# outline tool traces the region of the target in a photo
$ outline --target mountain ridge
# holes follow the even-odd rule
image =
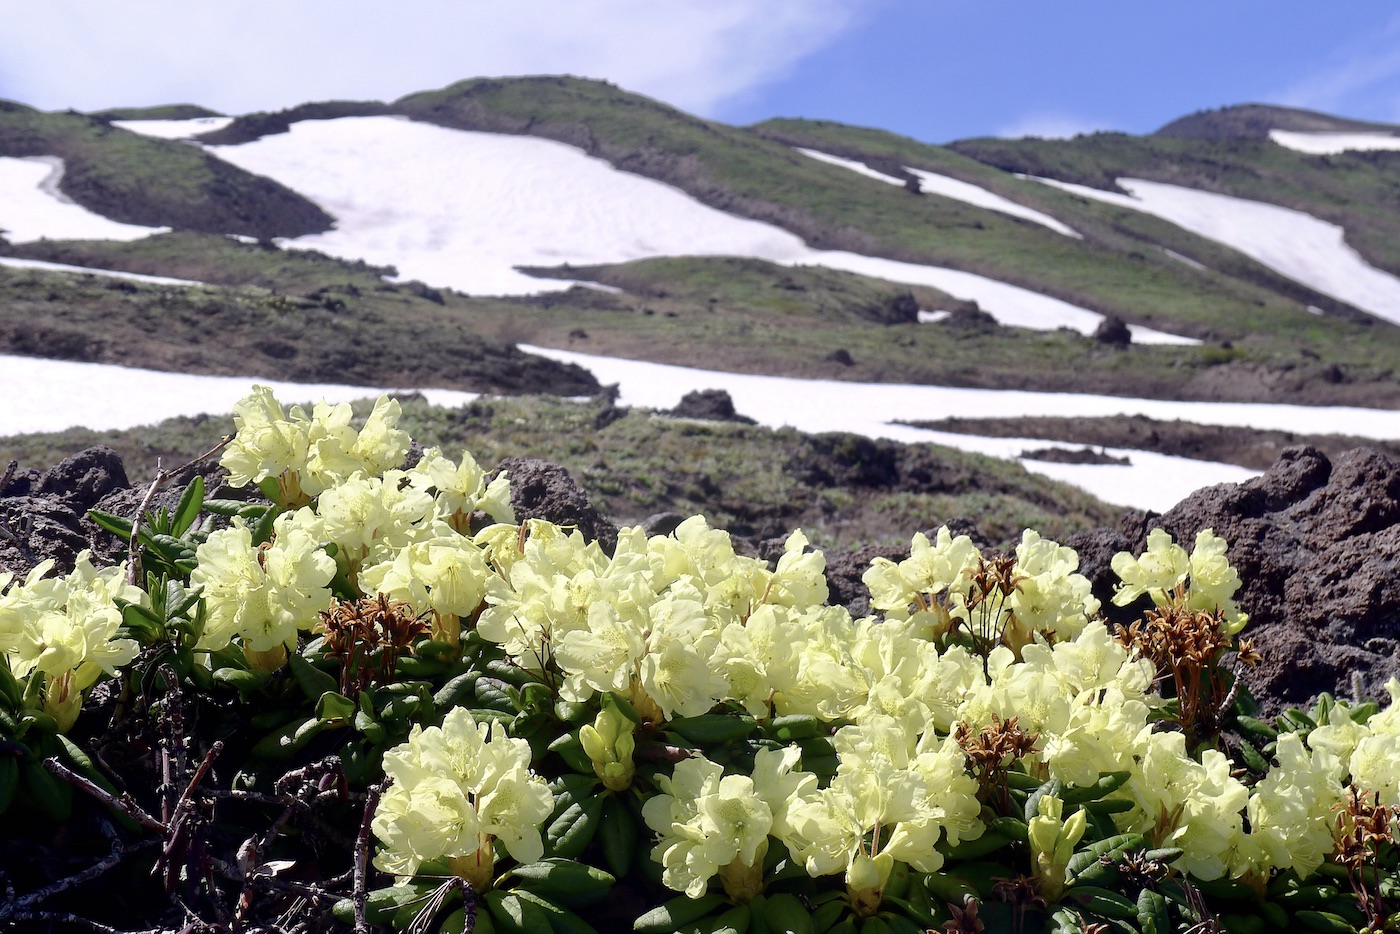
[[[190,141],[148,139],[111,121],[212,117],[198,105],[112,109],[99,115],[45,114],[17,105],[0,113],[0,157],[72,156],[18,145],[21,124],[43,143],[85,133],[116,186],[125,181],[122,150],[139,148],[166,169],[171,209],[142,216],[177,232],[129,242],[36,239],[0,244],[0,256],[198,280],[202,290],[169,286],[74,287],[62,271],[0,272],[12,323],[0,332],[0,351],[176,369],[185,365],[270,379],[349,378],[383,386],[396,372],[418,384],[499,392],[529,391],[531,379],[510,378],[507,345],[522,344],[758,375],[1186,400],[1400,408],[1400,331],[1347,298],[1260,259],[1237,243],[1178,225],[1117,185],[1123,177],[1170,183],[1182,192],[1263,199],[1339,223],[1347,241],[1381,273],[1400,271],[1395,192],[1400,189],[1400,154],[1380,152],[1319,156],[1297,153],[1265,139],[1099,134],[1068,140],[963,140],[942,147],[873,128],[778,117],[742,128],[707,120],[603,82],[560,76],[470,79],[391,101],[315,101],[279,112],[240,115]],[[323,195],[312,198],[270,168],[238,169],[232,160],[278,135],[279,152],[299,151],[307,125],[393,127],[389,116],[457,133],[518,140],[522,157],[542,140],[606,163],[625,178],[664,184],[706,210],[767,225],[801,247],[786,258],[770,255],[688,256],[629,245],[609,261],[572,259],[565,241],[554,267],[534,257],[512,260],[540,283],[537,296],[497,296],[441,281],[404,282],[383,258],[304,252],[301,238],[345,231],[347,216]],[[244,184],[275,186],[320,214],[269,220],[251,234],[227,222]],[[234,330],[190,355],[182,315]],[[330,353],[337,333],[385,351],[372,366]],[[234,185],[186,185],[192,167],[212,161],[227,166]],[[1213,126],[1269,119],[1278,109],[1245,104],[1212,116]],[[299,315],[326,319],[301,340],[262,334]],[[1296,112],[1288,125],[1358,130],[1357,122]],[[1119,195],[1112,204],[1029,177],[1039,175]],[[432,346],[419,360],[396,334],[416,328]],[[45,290],[64,299],[29,305],[14,296]],[[101,214],[105,203],[79,188],[69,196]],[[498,220],[521,229],[552,220],[506,215]],[[239,245],[212,235],[231,232],[262,241]],[[1036,213],[1021,217],[997,208],[995,199]],[[803,265],[844,270],[840,276],[800,272]],[[558,180],[531,177],[521,184],[548,188]],[[475,236],[491,236],[489,216]],[[556,389],[574,377],[550,376]],[[195,213],[206,234],[191,233]]]

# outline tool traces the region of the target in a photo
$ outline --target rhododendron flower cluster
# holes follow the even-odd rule
[[[9,573],[0,573],[0,652],[15,677],[43,676],[43,708],[57,721],[61,731],[69,730],[78,717],[84,693],[103,675],[112,676],[135,658],[139,647],[134,640],[117,636],[122,616],[117,600],[141,604],[146,595],[139,589],[126,583],[126,564],[97,570],[91,562],[89,550],[78,553],[73,571],[62,577],[49,577],[55,563],[51,559],[40,562],[20,583]]]
[[[409,446],[409,436],[396,428],[401,409],[396,401],[381,396],[364,426],[358,432],[351,426],[352,410],[348,403],[333,405],[318,402],[309,418],[299,405],[286,412],[267,386],[255,386],[253,392],[234,406],[236,434],[222,456],[221,463],[229,472],[233,486],[270,480],[274,486],[264,491],[283,506],[300,506],[355,473],[375,475],[400,464]]]
[[[1352,788],[1378,793],[1380,805],[1400,805],[1400,682],[1392,682],[1390,709],[1367,718],[1338,702],[1308,736],[1283,733],[1253,778],[1178,721],[1186,691],[1166,692],[1160,659],[1106,622],[1074,551],[1027,530],[1012,554],[989,559],[965,536],[916,534],[905,561],[876,560],[864,575],[874,613],[859,619],[828,601],[824,556],[794,531],[775,565],[737,553],[729,535],[694,516],[663,537],[624,527],[611,554],[576,531],[535,518],[516,523],[506,477],[491,480],[465,451],[456,462],[431,447],[410,467],[396,403],[382,398],[358,432],[345,406],[286,411],[261,387],[235,410],[239,433],[223,458],[236,483],[263,483],[281,512],[260,528],[241,518],[204,536],[190,580],[204,604],[198,650],[213,653],[238,645],[251,667],[278,668],[336,599],[377,598],[403,606],[454,663],[475,650],[517,680],[497,692],[517,707],[486,724],[461,707],[436,709],[382,757],[389,785],[372,820],[381,870],[406,877],[432,862],[489,891],[503,853],[522,864],[541,860],[543,822],[579,805],[576,788],[639,808],[664,885],[695,900],[718,890],[736,907],[751,904],[773,884],[767,854],[814,881],[838,876],[843,902],[860,920],[877,916],[898,873],[939,874],[953,849],[983,837],[1007,811],[1009,779],[1066,792],[1044,793],[1026,813],[1021,835],[1038,899],[1054,903],[1074,890],[1072,856],[1110,831],[1139,835],[1179,872],[1199,881],[1311,876],[1334,854],[1337,811]],[[83,560],[62,582],[34,576],[0,596],[0,647],[18,676],[36,670],[79,691],[132,658],[135,643],[114,638],[121,614],[113,600],[142,597]],[[1217,664],[1248,620],[1234,599],[1241,585],[1221,538],[1204,529],[1189,552],[1157,528],[1140,555],[1115,555],[1118,607],[1147,597],[1208,626]],[[726,717],[740,724],[733,736],[766,735],[743,755],[676,739]],[[1015,751],[979,772],[965,742],[1015,726]],[[534,769],[557,750],[573,771],[552,790]],[[1082,793],[1114,775],[1092,821]],[[1197,697],[1219,732],[1223,691]],[[512,735],[551,717],[560,737]],[[797,742],[770,739],[796,719],[808,726]],[[373,698],[361,691],[360,713],[368,721]]]
[[[374,860],[379,868],[396,875],[411,876],[424,861],[441,860],[479,889],[487,888],[494,875],[493,841],[499,839],[511,856],[521,862],[533,862],[544,853],[539,828],[552,809],[553,798],[544,781],[530,770],[531,753],[528,741],[507,737],[501,724],[477,724],[466,710],[458,708],[449,712],[440,727],[414,728],[407,742],[384,753],[384,771],[394,782],[380,800],[371,828],[385,846]]]

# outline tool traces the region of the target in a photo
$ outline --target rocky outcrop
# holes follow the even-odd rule
[[[1065,541],[1081,553],[1081,570],[1090,577],[1109,614],[1127,622],[1134,615],[1109,604],[1115,579],[1108,564],[1116,550],[1142,551],[1148,531],[1159,526],[1188,548],[1198,531],[1209,528],[1229,542],[1229,557],[1244,583],[1237,599],[1251,618],[1247,633],[1265,660],[1244,677],[1267,711],[1308,702],[1323,690],[1343,698],[1384,696],[1385,681],[1400,673],[1400,462],[1365,447],[1343,453],[1333,461],[1309,446],[1285,448],[1277,462],[1262,476],[1241,484],[1225,484],[1199,490],[1163,515],[1142,512],[1125,515],[1118,529],[1098,529]]]
[[[725,421],[752,425],[757,424],[755,420],[736,412],[732,398],[726,390],[720,389],[694,390],[685,394],[677,405],[666,414],[676,417],[716,421]]]
[[[535,458],[510,457],[501,461],[495,473],[507,473],[511,487],[511,504],[519,522],[529,518],[540,518],[561,526],[577,528],[587,540],[595,540],[611,555],[616,545],[618,528],[600,513],[563,467]]]
[[[102,556],[115,556],[118,550],[115,539],[86,518],[87,511],[130,485],[121,460],[114,450],[98,445],[75,454],[42,474],[32,471],[20,473],[13,466],[4,472],[5,480],[0,483],[0,573],[9,572],[20,578],[41,561],[52,559],[58,571],[70,571],[77,553],[86,548]]]

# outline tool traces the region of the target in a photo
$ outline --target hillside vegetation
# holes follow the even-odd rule
[[[881,332],[860,326],[848,334],[816,312],[814,331],[780,327],[749,300],[731,302],[712,288],[711,261],[681,260],[649,269],[642,283],[633,264],[612,276],[593,269],[589,275],[627,290],[614,309],[596,296],[552,296],[500,322],[489,309],[471,315],[474,329],[510,338],[606,353],[798,375],[1052,389],[1087,388],[1086,371],[1096,374],[1097,391],[1145,396],[1395,406],[1400,400],[1391,375],[1400,369],[1400,334],[1344,303],[1292,281],[1241,253],[1144,213],[1095,202],[1012,174],[1040,174],[1107,187],[1122,173],[1224,190],[1245,177],[1230,193],[1259,198],[1278,180],[1281,204],[1330,173],[1336,175],[1301,207],[1326,218],[1341,210],[1359,242],[1386,243],[1395,211],[1386,212],[1389,175],[1370,172],[1390,157],[1376,153],[1333,160],[1302,156],[1269,143],[1104,135],[1072,141],[970,141],[939,147],[881,131],[806,120],[772,120],[744,129],[707,121],[602,82],[568,78],[473,79],[391,102],[328,102],[242,117],[203,141],[235,144],[285,130],[296,120],[393,113],[448,127],[539,136],[574,145],[622,169],[672,184],[713,207],[785,227],[818,248],[836,248],[961,269],[1016,284],[1125,321],[1202,339],[1213,346],[1107,353],[1071,336],[999,332],[990,338],[948,330]],[[1034,223],[933,194],[918,195],[806,157],[794,145],[824,150],[899,176],[910,166],[969,182],[1060,219],[1083,236],[1074,240]],[[193,276],[189,263],[147,254],[140,269],[235,284],[238,272]],[[26,254],[56,259],[63,250],[45,246]],[[827,359],[845,349],[855,367]],[[536,272],[578,279],[577,269]],[[802,296],[811,309],[821,304],[810,288]],[[1351,159],[1358,173],[1332,172]],[[945,300],[920,307],[950,308]]]
[[[598,390],[598,382],[580,368],[521,353],[513,344],[481,333],[457,310],[444,307],[439,294],[417,283],[399,285],[384,282],[375,269],[306,252],[287,252],[243,244],[222,237],[171,234],[126,245],[125,261],[109,264],[176,269],[198,274],[220,265],[224,278],[250,285],[163,286],[114,278],[0,266],[0,352],[209,375],[234,375],[291,381],[347,383],[373,386],[422,386],[487,392],[547,391],[564,395],[590,394]],[[122,259],[104,250],[108,243],[73,244],[62,260]],[[140,261],[141,255],[153,254],[149,264]],[[179,262],[164,261],[176,252]]]
[[[45,113],[13,102],[0,101],[0,157],[58,156],[64,160],[64,173],[58,188],[73,201],[112,220],[134,224],[259,237],[298,236],[328,229],[333,219],[313,203],[269,179],[246,172],[182,142],[150,138],[112,126],[107,120],[72,112]]]
[[[956,151],[1004,171],[1048,177],[1114,192],[1117,178],[1128,177],[1179,185],[1292,208],[1344,227],[1347,241],[1370,263],[1393,274],[1400,272],[1400,153],[1392,151],[1356,151],[1316,157],[1288,149],[1270,141],[1244,138],[1206,139],[1159,135],[1137,137],[1119,133],[1099,133],[1066,140],[1026,140],[974,139],[951,144]]]
[[[619,524],[639,524],[656,513],[705,514],[712,523],[754,543],[803,528],[816,544],[839,553],[864,544],[905,545],[912,530],[966,518],[991,542],[1011,542],[1030,526],[1056,538],[1116,520],[1121,510],[1070,486],[1028,473],[1020,465],[931,445],[906,445],[843,434],[806,435],[792,430],[668,418],[647,410],[616,408],[603,399],[583,403],[533,396],[483,399],[460,409],[434,407],[413,396],[402,397],[402,427],[424,446],[438,445],[453,458],[465,447],[488,469],[507,456],[543,458],[567,468],[599,510]],[[43,470],[84,447],[102,443],[118,451],[134,484],[155,473],[157,464],[182,464],[207,450],[234,427],[230,417],[179,418],[126,431],[73,430],[49,434],[0,437],[0,474],[11,460],[24,469]]]

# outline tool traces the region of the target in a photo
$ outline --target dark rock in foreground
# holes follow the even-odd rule
[[[564,527],[577,527],[586,540],[596,540],[609,555],[615,550],[618,528],[602,515],[563,467],[535,458],[510,457],[502,460],[495,473],[507,472],[511,487],[511,504],[519,522],[529,518],[540,518]]]
[[[1229,542],[1229,557],[1244,583],[1238,601],[1251,618],[1247,633],[1265,660],[1244,677],[1266,713],[1309,701],[1322,690],[1344,698],[1383,697],[1385,682],[1400,671],[1400,463],[1371,449],[1350,450],[1332,461],[1312,447],[1289,447],[1266,474],[1242,484],[1224,484],[1197,491],[1163,515],[1135,511],[1124,516],[1117,528],[1100,528],[1068,537],[1111,620],[1131,623],[1140,609],[1113,607],[1111,557],[1118,551],[1140,552],[1150,529],[1161,526],[1189,550],[1198,532],[1209,527]],[[42,560],[54,558],[57,571],[67,572],[80,549],[92,548],[96,564],[123,560],[126,544],[98,528],[86,515],[92,507],[130,518],[145,495],[146,483],[129,484],[119,456],[99,446],[77,453],[45,473],[9,470],[0,484],[0,569],[21,577]],[[507,458],[498,469],[510,472],[513,506],[519,519],[536,517],[576,528],[610,553],[616,545],[617,527],[602,515],[562,467],[537,459]],[[919,450],[847,435],[815,435],[816,452],[809,462],[788,465],[798,476],[853,485],[929,484],[917,455]],[[860,615],[868,611],[867,593],[860,578],[873,556],[900,559],[899,549],[868,549],[853,554],[827,556],[831,599]],[[151,507],[173,506],[189,477],[179,477],[155,495]],[[247,495],[221,488],[217,465],[203,465],[212,496]],[[681,517],[668,514],[648,520],[669,531]],[[965,522],[953,527],[954,535],[970,531]]]
[[[1197,491],[1163,515],[1141,512],[1126,515],[1117,530],[1099,529],[1069,538],[1065,543],[1080,552],[1083,573],[1092,579],[1107,614],[1127,615],[1109,603],[1115,578],[1108,564],[1116,550],[1142,551],[1149,530],[1160,526],[1189,550],[1197,532],[1210,527],[1229,543],[1228,555],[1244,584],[1237,598],[1251,619],[1244,635],[1252,639],[1265,661],[1244,678],[1267,712],[1307,703],[1323,690],[1342,698],[1385,697],[1384,683],[1400,670],[1400,463],[1371,449],[1350,450],[1333,461],[1309,446],[1288,447],[1266,474],[1241,484],[1224,484]]]

